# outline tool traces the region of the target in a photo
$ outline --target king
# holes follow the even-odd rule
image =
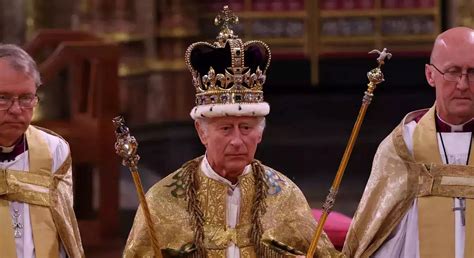
[[[263,86],[271,58],[270,48],[261,41],[244,42],[230,29],[230,24],[239,21],[226,5],[215,21],[217,25],[221,25],[221,30],[214,44],[199,42],[192,44],[185,53],[185,60],[193,78],[193,84],[196,91],[196,106],[190,111],[197,133],[206,150],[205,154],[186,163],[179,169],[157,183],[147,192],[147,200],[160,248],[164,257],[287,257],[306,255],[316,224],[307,201],[298,187],[281,173],[263,164],[254,158],[257,146],[261,142],[265,125],[265,117],[270,111],[269,104],[263,100]],[[124,253],[124,257],[153,257],[153,251],[143,211],[139,208]],[[332,257],[339,256],[324,233],[318,244],[318,257]]]

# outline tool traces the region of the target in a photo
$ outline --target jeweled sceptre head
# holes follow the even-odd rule
[[[113,119],[113,123],[115,127],[115,131],[117,142],[116,140],[115,147],[116,153],[123,159],[122,164],[130,168],[137,168],[138,162],[140,158],[137,152],[138,147],[138,143],[134,137],[130,135],[129,128],[125,126],[124,119],[121,115]]]

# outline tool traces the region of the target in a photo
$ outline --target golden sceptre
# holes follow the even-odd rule
[[[138,143],[134,137],[130,135],[129,128],[125,126],[124,117],[119,116],[112,119],[115,127],[115,132],[117,140],[115,146],[116,153],[122,158],[122,164],[128,167],[132,175],[135,185],[141,207],[142,207],[146,222],[148,226],[148,230],[155,256],[155,257],[160,258],[162,257],[158,243],[158,239],[157,239],[150,213],[143,189],[138,171],[138,162],[140,158],[137,153]]]
[[[355,123],[350,137],[335,177],[329,192],[323,205],[323,211],[318,223],[316,230],[309,248],[308,250],[307,257],[313,257],[317,247],[317,244],[322,233],[325,222],[334,205],[337,193],[346,167],[352,152],[355,142],[357,138],[368,107],[372,100],[374,91],[377,85],[378,84],[384,81],[384,76],[381,70],[381,66],[385,63],[386,58],[391,59],[392,54],[388,52],[386,48],[381,51],[375,49],[369,52],[369,54],[376,53],[380,55],[377,59],[378,67],[373,69],[366,74],[369,80],[368,87],[364,94],[362,101],[362,105]]]

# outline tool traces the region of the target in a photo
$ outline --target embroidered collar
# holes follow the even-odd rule
[[[200,165],[200,168],[204,174],[206,176],[212,179],[216,180],[229,186],[233,189],[238,185],[238,181],[236,184],[232,184],[229,180],[223,177],[216,172],[214,170],[209,163],[205,154],[204,157]],[[252,171],[251,166],[250,164],[245,167],[243,173],[238,177],[241,177],[251,172]]]

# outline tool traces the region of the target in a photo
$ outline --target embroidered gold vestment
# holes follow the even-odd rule
[[[473,155],[471,151],[468,165],[448,165],[442,164],[439,152],[435,126],[435,111],[433,106],[429,111],[421,110],[408,114],[389,136],[382,141],[375,155],[370,177],[346,238],[343,253],[348,257],[369,257],[374,254],[400,222],[412,205],[415,199],[418,198],[420,257],[454,257],[454,231],[454,218],[452,214],[453,197],[465,197],[468,201],[468,207],[474,197],[474,186],[469,179],[474,176]],[[413,136],[414,150],[414,156],[410,153],[403,138],[403,126],[411,121],[416,117],[427,112],[417,125]],[[467,244],[471,237],[468,233],[474,225],[474,221],[467,219],[466,227],[466,255],[472,254],[472,244]],[[433,208],[442,206],[444,211],[441,215]],[[439,229],[444,230],[441,235]],[[468,212],[466,218],[470,217]]]
[[[39,130],[60,137],[54,133],[45,129],[39,129],[30,125],[25,133],[29,156],[29,171],[18,171],[6,169],[0,170],[0,223],[3,228],[0,232],[0,257],[16,257],[16,247],[12,225],[12,219],[9,209],[9,201],[25,202],[30,205],[30,216],[36,257],[41,258],[46,257],[50,258],[59,257],[59,246],[61,242],[69,258],[75,258],[85,257],[82,246],[76,218],[73,209],[71,162],[70,154],[58,170],[53,173],[51,152]]]
[[[282,174],[268,167],[263,166],[265,171],[265,182],[269,186],[266,200],[267,208],[261,219],[263,228],[262,241],[267,249],[263,257],[291,257],[293,253],[305,254],[315,230],[315,222],[305,198],[297,186]],[[239,248],[241,258],[256,257],[255,248],[251,241],[252,213],[251,208],[255,193],[255,180],[254,173],[248,173],[238,178],[241,189],[241,201],[239,222],[235,228],[229,228],[226,223],[226,198],[229,186],[205,176],[199,168],[193,173],[197,173],[199,184],[197,194],[204,216],[204,245],[208,257],[225,257],[227,248],[231,241]],[[194,257],[192,249],[195,234],[187,208],[188,203],[185,191],[187,182],[183,179],[183,167],[155,184],[147,193],[147,198],[161,250],[165,257]],[[151,247],[146,224],[141,208],[139,208],[124,251],[124,257],[128,258],[137,257],[153,257],[153,251]],[[323,235],[318,244],[318,257],[334,257],[338,255],[326,235]],[[194,162],[200,162],[201,158],[197,158]]]

